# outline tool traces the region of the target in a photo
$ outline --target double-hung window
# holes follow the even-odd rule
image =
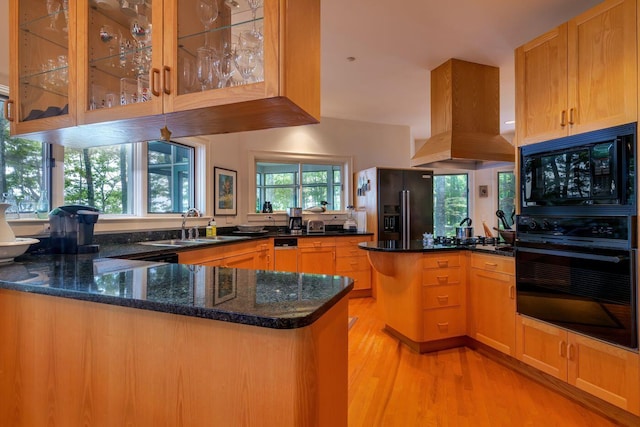
[[[273,210],[285,210],[290,207],[301,207],[305,209],[318,206],[323,206],[328,210],[341,210],[345,208],[343,198],[344,165],[340,163],[326,164],[315,162],[304,163],[300,162],[283,162],[257,161],[255,165],[256,179],[256,212],[261,212],[265,202],[271,202]]]

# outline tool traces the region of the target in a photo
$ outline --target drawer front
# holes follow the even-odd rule
[[[471,268],[477,268],[489,271],[493,271],[505,273],[513,275],[515,274],[515,259],[511,257],[507,257],[498,255],[493,255],[474,253],[471,256]]]
[[[336,254],[338,258],[343,257],[366,257],[366,250],[360,249],[356,246],[342,246],[336,245]]]
[[[460,306],[462,299],[462,286],[458,285],[446,285],[444,286],[423,286],[422,293],[422,308],[425,309]]]
[[[460,268],[444,268],[440,269],[424,269],[422,272],[422,285],[448,285],[457,284],[461,283],[462,272]]]
[[[335,247],[335,238],[325,237],[320,237],[316,238],[298,238],[298,247],[310,247],[314,248],[327,247]]]
[[[338,256],[336,259],[336,272],[345,272],[366,270],[370,269],[370,265],[367,257],[342,257],[342,258]]]
[[[350,236],[348,237],[336,237],[335,242],[336,246],[356,246],[362,242],[367,242],[372,240],[372,236]]]
[[[354,280],[354,290],[367,289],[371,289],[371,273],[370,269],[365,271],[338,272],[336,272],[336,275],[349,277]]]
[[[462,336],[466,334],[466,321],[464,311],[461,306],[460,307],[447,308],[428,310],[424,310],[423,313],[424,340],[427,341]]]
[[[459,252],[443,252],[436,254],[427,254],[423,255],[423,268],[442,268],[457,267],[461,265],[460,256]]]

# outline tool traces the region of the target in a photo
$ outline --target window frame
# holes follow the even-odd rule
[[[353,205],[353,196],[351,187],[353,168],[353,156],[337,156],[317,154],[305,154],[264,151],[249,151],[248,156],[248,176],[251,177],[248,182],[249,192],[247,215],[262,214],[259,212],[255,212],[258,186],[256,180],[257,173],[256,168],[256,162],[283,163],[341,165],[342,169],[342,203],[343,209],[338,211],[333,210],[328,212],[347,212],[346,206]],[[301,192],[300,187],[296,191]],[[285,212],[283,211],[273,211],[276,212]],[[332,185],[329,189],[333,189]]]
[[[434,234],[438,236],[442,235],[447,237],[447,233],[445,232],[441,234],[436,233],[436,203],[435,199],[436,179],[439,177],[447,176],[451,176],[466,175],[466,182],[467,186],[466,191],[466,217],[470,217],[472,216],[471,212],[473,212],[473,198],[471,194],[471,190],[473,183],[474,174],[470,173],[467,171],[452,171],[454,170],[444,173],[440,173],[434,174],[434,189],[433,212],[433,216]],[[455,233],[452,234],[455,236]]]

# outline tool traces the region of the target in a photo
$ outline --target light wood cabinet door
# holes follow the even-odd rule
[[[597,340],[573,333],[546,323],[518,315],[517,320],[517,358],[541,371],[567,382],[578,388],[612,404],[635,414],[640,414],[639,357],[637,353]]]
[[[294,247],[289,247],[285,248],[274,248],[274,270],[277,271],[294,272],[298,272],[298,249]]]
[[[516,49],[516,133],[519,146],[637,121],[637,83],[638,73],[636,11],[636,0],[607,0],[564,24],[544,34]]]
[[[567,128],[566,107],[568,102],[567,79],[567,25],[564,24],[544,34],[516,49],[515,55],[516,85],[516,131],[519,146],[556,138],[567,135]]]
[[[640,412],[640,392],[639,379],[640,379],[638,354],[612,345],[577,334],[568,333],[568,348],[567,352],[568,368],[568,382],[576,387],[619,407],[636,414]]]
[[[250,269],[255,269],[255,258],[254,253],[239,253],[241,254],[232,255],[225,257],[222,261],[221,266],[229,268]]]
[[[268,270],[273,270],[273,250],[274,252],[273,243],[273,239],[269,239],[268,241],[256,244],[255,265],[255,269]]]
[[[594,7],[568,22],[568,109],[569,133],[576,134],[637,121],[637,53],[636,0],[608,0]]]
[[[513,275],[480,269],[472,267],[470,277],[470,297],[472,309],[472,324],[470,328],[473,338],[502,352],[509,355],[515,355],[515,280]]]
[[[306,273],[327,274],[331,275],[335,274],[335,247],[331,246],[322,246],[318,247],[298,247],[298,271],[301,273]]]

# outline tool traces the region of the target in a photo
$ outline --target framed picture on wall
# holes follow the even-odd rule
[[[237,216],[237,171],[222,168],[214,167],[214,216]]]

